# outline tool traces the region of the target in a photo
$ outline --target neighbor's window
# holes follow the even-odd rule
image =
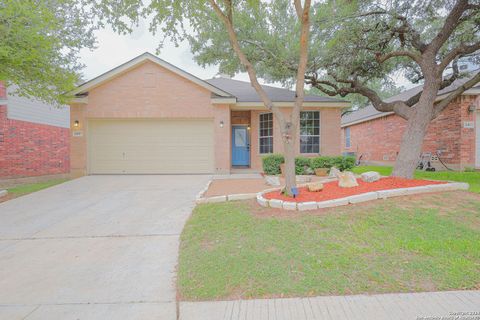
[[[273,153],[273,113],[263,113],[265,114],[260,114],[259,119],[259,153],[262,154]]]
[[[306,111],[300,113],[300,153],[319,153],[320,145],[319,147],[320,141],[320,111]]]
[[[345,130],[345,147],[348,148],[351,146],[350,128],[351,127],[346,127]]]

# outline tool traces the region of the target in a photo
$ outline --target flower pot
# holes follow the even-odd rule
[[[328,170],[328,168],[318,168],[313,171],[315,171],[315,175],[318,176],[319,176],[323,177],[328,175],[329,168]]]

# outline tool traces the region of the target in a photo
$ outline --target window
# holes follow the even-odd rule
[[[346,127],[345,130],[345,146],[346,148],[350,148],[351,144],[350,129],[350,127]]]
[[[306,111],[300,113],[300,153],[319,153],[320,149],[320,111]]]
[[[273,113],[266,113],[264,114],[260,114],[259,119],[259,153],[262,154],[273,153]]]

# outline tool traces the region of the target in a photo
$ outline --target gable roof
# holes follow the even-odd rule
[[[222,77],[205,80],[205,81],[216,87],[217,87],[229,93],[233,96],[237,98],[237,102],[262,102],[255,89],[251,86],[250,82],[241,81],[223,77]],[[295,98],[295,91],[287,89],[269,86],[267,85],[261,85],[273,102],[293,102]],[[340,102],[344,103],[348,103],[347,101],[328,97],[313,95],[305,95],[304,102],[332,102],[336,103]]]
[[[341,123],[342,127],[360,123],[382,117],[394,114],[394,112],[381,112],[377,110],[370,103],[370,105],[350,113],[346,114],[342,117]],[[423,85],[419,85],[387,99],[385,99],[386,102],[401,101],[405,101],[415,95],[423,89]],[[455,80],[451,85],[439,91],[437,96],[437,100],[441,100],[449,93],[453,91],[468,81],[472,77],[468,76],[460,79]],[[464,94],[480,94],[480,82],[477,85],[464,92]]]
[[[150,61],[157,64],[166,69],[203,87],[220,97],[232,97],[230,94],[199,78],[171,64],[148,52],[146,52],[116,67],[80,85],[69,94],[74,95],[79,95],[86,92],[106,82],[119,75],[124,73],[141,64],[147,61]]]

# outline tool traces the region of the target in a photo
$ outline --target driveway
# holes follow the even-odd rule
[[[0,204],[0,319],[166,319],[176,319],[175,286],[174,280],[180,233],[194,205],[194,197],[207,183],[209,176],[88,176]]]

